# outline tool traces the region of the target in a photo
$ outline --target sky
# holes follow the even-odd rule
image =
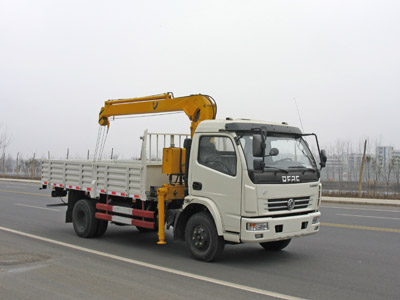
[[[400,150],[400,0],[329,1],[277,0],[148,1],[122,0],[105,1],[45,0],[0,0],[0,134],[6,132],[11,139],[5,153],[42,157],[64,158],[68,148],[70,157],[86,157],[87,151],[94,152],[99,126],[97,122],[99,110],[107,99],[129,98],[172,92],[176,97],[200,93],[210,95],[216,100],[218,108],[217,118],[245,118],[287,123],[317,134],[323,147],[332,149],[342,141],[353,143],[356,152],[364,139],[368,137],[370,145],[388,145]],[[189,133],[190,122],[184,114],[117,120],[111,123],[105,153],[112,151],[123,158],[138,156],[140,147],[140,136],[144,131]]]

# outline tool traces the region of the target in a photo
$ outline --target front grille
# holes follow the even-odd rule
[[[287,211],[289,210],[288,205],[289,200],[292,199],[294,200],[294,206],[292,210],[303,209],[308,207],[310,203],[310,197],[295,197],[297,198],[292,198],[272,199],[268,199],[267,206],[268,211],[272,212],[279,211]]]

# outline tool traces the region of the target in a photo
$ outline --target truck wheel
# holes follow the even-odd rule
[[[195,214],[191,216],[187,223],[185,230],[185,239],[187,247],[192,256],[197,259],[209,262],[216,259],[220,256],[223,251],[225,243],[223,237],[218,236],[217,230],[213,220],[209,213],[204,212],[200,212]]]
[[[95,237],[100,237],[104,235],[107,229],[108,225],[108,221],[104,220],[97,220],[98,222],[98,227],[96,232],[94,236]]]
[[[288,240],[283,240],[271,242],[267,242],[261,243],[259,244],[265,249],[271,251],[279,251],[283,249],[288,246],[291,240],[292,239],[286,239]]]
[[[73,209],[72,216],[72,220],[74,229],[77,235],[84,238],[89,238],[94,237],[98,229],[98,221],[95,217],[95,204],[93,200],[83,199],[78,201],[75,205]]]

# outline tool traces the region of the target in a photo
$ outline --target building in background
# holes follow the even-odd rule
[[[367,154],[363,172],[365,181],[376,180],[374,181],[379,181],[383,180],[383,175],[391,173],[390,174],[391,181],[398,181],[400,164],[400,151],[391,146],[377,146],[375,155]],[[340,154],[334,154],[328,155],[328,159],[326,168],[322,170],[322,179],[330,181],[358,181],[361,167],[363,153],[342,153]],[[391,172],[388,172],[389,166],[391,167]]]
[[[392,157],[398,161],[400,161],[400,150],[393,150],[392,153]]]
[[[376,147],[376,159],[377,163],[382,169],[386,169],[389,165],[393,157],[393,152],[397,152],[399,151],[394,151],[394,148],[391,146],[380,146]]]

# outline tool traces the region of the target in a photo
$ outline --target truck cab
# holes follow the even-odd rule
[[[300,129],[283,124],[273,124],[260,121],[240,120],[212,120],[200,122],[192,139],[188,164],[188,194],[185,198],[181,217],[186,221],[203,206],[212,217],[219,237],[223,237],[224,241],[233,243],[256,242],[267,249],[279,250],[286,246],[292,238],[319,232],[320,216],[319,208],[321,197],[320,170],[326,160],[322,150],[319,167]],[[202,237],[192,232],[190,238],[199,246]],[[200,224],[194,231],[201,229]],[[201,244],[198,250],[202,249]]]

